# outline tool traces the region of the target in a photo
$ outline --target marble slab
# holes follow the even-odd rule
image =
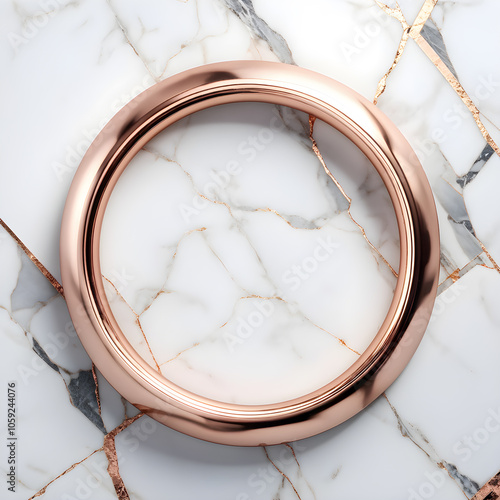
[[[500,66],[498,60],[500,4],[494,0],[373,1],[153,0],[142,2],[108,0],[18,0],[0,5],[1,122],[0,147],[0,315],[5,448],[0,463],[5,478],[0,498],[86,499],[303,499],[471,499],[500,469],[500,366],[497,359],[500,351],[500,202],[496,192],[500,181]],[[412,361],[394,384],[368,408],[340,426],[312,438],[279,446],[248,448],[221,446],[184,436],[141,414],[106,382],[83,349],[70,320],[60,281],[58,243],[62,210],[73,175],[91,141],[115,112],[151,85],[181,71],[205,63],[236,59],[279,61],[312,69],[338,80],[375,102],[404,133],[423,165],[434,194],[440,222],[441,262],[439,293],[428,330]],[[383,320],[393,294],[399,262],[399,242],[393,209],[383,184],[363,155],[339,133],[293,109],[243,102],[202,111],[168,128],[139,152],[120,179],[108,204],[101,240],[102,274],[107,296],[119,324],[139,353],[170,380],[202,395],[235,403],[269,403],[299,396],[320,387],[347,368],[368,345]],[[482,499],[496,487],[493,480],[476,496]],[[15,407],[15,429],[8,427],[8,411]],[[16,459],[14,476],[9,477],[11,450]]]

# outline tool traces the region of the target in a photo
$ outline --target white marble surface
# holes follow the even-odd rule
[[[210,444],[179,434],[145,417],[127,421],[137,412],[96,373],[72,328],[63,299],[7,231],[0,228],[0,318],[3,354],[2,385],[16,380],[18,454],[16,493],[9,492],[5,481],[0,498],[35,498],[226,499],[442,499],[469,498],[500,469],[500,369],[497,360],[500,349],[500,271],[499,162],[495,140],[500,142],[500,66],[497,58],[499,5],[495,0],[457,1],[439,0],[419,33],[415,27],[377,103],[402,130],[419,155],[434,192],[440,219],[442,258],[440,293],[428,331],[410,365],[385,394],[352,420],[321,435],[286,446],[243,449]],[[391,298],[398,262],[398,241],[392,209],[383,185],[361,155],[341,136],[319,122],[314,126],[314,140],[347,197],[325,174],[312,148],[308,117],[266,105],[240,104],[208,110],[172,126],[140,152],[121,178],[109,203],[100,251],[108,296],[121,326],[142,355],[176,383],[210,397],[243,403],[276,401],[306,393],[340,373],[366,347],[383,318]],[[58,258],[59,224],[67,191],[78,162],[98,130],[133,96],[169,75],[208,62],[236,59],[278,60],[310,68],[335,78],[373,100],[400,44],[403,29],[435,3],[404,0],[391,11],[371,0],[299,1],[226,0],[122,2],[45,0],[4,3],[0,6],[1,119],[0,217],[52,275],[60,281]],[[458,95],[464,88],[480,112],[474,117]],[[436,67],[424,52],[426,42],[437,52],[443,65]],[[2,454],[0,470],[7,472],[7,453]],[[2,426],[7,432],[7,395]]]
[[[396,279],[381,259],[377,259],[346,211],[347,201],[326,173],[312,150],[306,133],[290,133],[274,106],[248,103],[211,109],[174,126],[152,142],[134,160],[120,180],[106,212],[101,245],[102,271],[115,315],[139,351],[168,378],[193,391],[216,399],[242,403],[267,403],[299,396],[322,386],[343,372],[369,344],[388,310]],[[382,182],[363,155],[339,133],[318,126],[318,142],[328,165],[343,167],[342,184],[360,203],[353,203],[353,213],[370,236],[374,233],[397,269],[398,239],[393,210]],[[308,128],[308,117],[287,110],[285,122],[297,127],[302,121]]]

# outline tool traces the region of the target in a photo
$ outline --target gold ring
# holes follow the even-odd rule
[[[381,394],[400,374],[415,351],[426,329],[436,295],[439,266],[439,236],[437,215],[432,193],[424,172],[409,144],[393,123],[373,104],[349,88],[325,76],[299,67],[278,63],[254,61],[232,61],[201,66],[168,78],[140,94],[114,116],[91,145],[78,168],[67,198],[62,221],[60,251],[62,279],[70,315],[81,341],[97,367],[116,390],[142,411],[163,424],[192,436],[217,443],[248,446],[277,444],[312,436],[337,425],[359,412]],[[394,296],[387,315],[374,339],[355,363],[333,381],[309,394],[281,403],[261,405],[238,405],[217,401],[192,393],[171,382],[156,371],[136,352],[119,327],[107,301],[101,276],[99,249],[101,228],[106,206],[117,180],[130,161],[145,144],[171,124],[197,111],[221,104],[245,101],[262,102],[288,106],[314,116],[339,130],[361,150],[376,168],[388,191],[395,209],[400,241],[400,265]]]

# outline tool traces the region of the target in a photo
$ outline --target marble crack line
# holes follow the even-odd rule
[[[493,258],[485,246],[478,237],[474,229],[465,201],[464,195],[453,186],[446,180],[444,181],[461,197],[463,201],[463,205],[465,209],[467,216],[466,223],[470,224],[470,228],[467,228],[470,233],[477,242],[481,248],[483,252],[487,257],[495,270],[500,273],[500,267]],[[456,220],[448,213],[448,217],[456,224],[460,224],[460,222]],[[449,165],[448,159],[447,164]],[[455,177],[458,179],[458,176]]]
[[[144,415],[142,412],[125,420],[118,426],[107,434],[104,438],[103,449],[108,460],[108,466],[107,470],[116,492],[118,500],[129,500],[129,495],[120,474],[115,440],[116,436]]]
[[[4,221],[0,217],[0,224],[11,237],[15,240],[18,245],[33,263],[46,278],[62,297],[64,297],[63,287],[45,267],[26,246]]]
[[[265,455],[267,459],[281,476],[285,480],[289,483],[298,499],[301,500],[301,497],[298,492],[294,485],[290,479],[274,462],[270,457],[267,450],[266,446],[261,447],[263,448]]]
[[[164,294],[171,293],[171,292],[164,289],[165,283],[160,290],[155,293],[151,299],[151,300],[143,309],[139,314],[139,316],[141,316],[147,311],[151,308],[154,303],[160,296]]]
[[[250,295],[239,297],[235,303],[230,317],[215,330],[208,335],[205,339],[206,340],[213,338],[216,333],[222,328],[227,325],[235,313],[236,304],[241,300],[250,299],[273,300],[277,300],[289,305],[289,302],[279,296],[271,296],[269,297],[253,294]],[[344,347],[345,347],[355,354],[360,356],[359,352],[349,346],[344,340],[316,324],[299,309],[298,310],[301,316],[309,323],[316,328],[326,333],[334,339]],[[201,341],[198,341],[178,352],[176,355],[164,362],[160,363],[160,367],[177,359],[185,353],[201,345]]]
[[[373,244],[368,237],[365,230],[354,218],[351,213],[352,203],[352,199],[347,194],[341,185],[328,168],[315,140],[313,136],[314,128],[316,117],[309,115],[309,120],[310,130],[309,137],[311,141],[313,150],[328,177],[332,180],[348,203],[347,213],[352,221],[358,228],[362,234],[363,237],[369,246],[390,270],[397,279],[398,274],[377,248]]]
[[[359,352],[353,348],[350,347],[342,338],[338,337],[332,333],[320,326],[315,323],[307,317],[308,316],[303,315],[306,320],[309,321],[312,325],[321,330],[327,333],[333,337],[342,345],[358,356],[361,356],[360,352]]]
[[[481,248],[483,252],[489,260],[493,267],[491,268],[487,265],[481,264],[490,269],[493,269],[500,273],[500,268],[484,245],[478,237],[474,229],[468,209],[466,205],[462,186],[462,192],[455,187],[455,183],[451,184],[450,181],[441,177],[445,182],[449,186],[462,198],[463,206],[467,215],[467,219],[463,222],[467,222],[470,228],[466,226],[469,232]],[[444,154],[441,152],[446,161],[446,166],[449,167],[455,178],[456,184],[457,182],[460,186],[459,181],[461,179],[454,170],[451,164]],[[460,222],[456,220],[448,213],[448,217],[456,224],[460,224]],[[465,269],[473,260],[480,258],[480,255],[478,255],[462,268]],[[469,269],[463,273],[459,273],[457,279],[463,276]],[[485,160],[488,161],[491,155]],[[491,154],[493,154],[492,150]]]
[[[166,276],[160,289],[154,295],[149,303],[143,309],[138,315],[139,318],[148,310],[151,308],[155,301],[158,297],[164,294],[171,293],[171,291],[165,290],[165,288],[171,272],[173,264],[178,254],[179,248],[182,241],[188,236],[196,232],[203,232],[207,230],[207,228],[203,226],[203,227],[193,229],[187,231],[181,236],[176,244],[174,252],[167,267],[167,271]],[[127,302],[127,306],[136,314],[131,307]],[[126,301],[122,296],[122,300]]]
[[[143,150],[169,163],[173,163],[179,167],[189,179],[193,189],[197,195],[212,203],[225,206],[229,214],[235,222],[240,232],[247,239],[267,277],[267,271],[257,252],[250,241],[247,234],[240,228],[240,222],[233,212],[230,205],[222,201],[210,199],[199,192],[190,173],[185,170],[179,162],[160,153],[149,149],[143,148]],[[344,340],[316,324],[311,320],[296,306],[303,318],[315,327],[325,332],[334,338],[342,345],[347,348],[355,354],[359,356],[359,352],[349,346]],[[266,212],[275,214],[294,229],[299,229],[314,230],[321,229],[321,226],[310,228],[300,228],[295,226],[276,210],[267,207],[249,210],[253,212]],[[351,218],[363,234],[365,239],[370,245],[373,250],[378,253],[380,257],[388,266],[397,278],[397,275],[391,266],[375,247],[370,243],[364,230],[351,216]],[[231,277],[231,278],[243,291],[247,292],[244,287],[238,285],[225,265],[214,250],[205,239],[209,248]],[[253,294],[241,298],[257,298],[276,299],[288,303],[288,302],[279,296],[273,297],[263,297]],[[350,202],[350,199],[337,181],[333,179],[345,198]],[[178,354],[167,362],[177,359],[182,353],[197,346],[197,343]],[[195,231],[202,231],[207,229],[204,227],[187,232],[183,237]],[[323,167],[329,176],[332,177],[323,160],[322,163]],[[219,327],[220,329],[227,324],[229,320]],[[163,293],[162,289],[155,297]],[[152,303],[147,306],[143,312],[150,307]],[[318,148],[315,141],[311,136],[311,139]],[[276,288],[275,284],[271,282],[272,286]],[[238,209],[244,210],[243,206]],[[322,161],[322,157],[318,150],[320,156]],[[174,257],[178,251],[176,250]]]
[[[196,195],[205,200],[211,203],[220,205],[224,206],[227,210],[230,216],[237,222],[239,222],[235,216],[232,208],[229,204],[223,201],[210,198],[199,192],[195,184],[191,174],[185,170],[177,161],[167,158],[163,158],[166,160],[177,164],[183,171],[189,179],[191,183]],[[295,229],[317,230],[323,227],[319,225],[311,228],[294,226],[285,216],[281,214],[276,210],[269,207],[263,207],[248,209],[244,207],[232,207],[237,209],[242,211],[257,212],[269,212],[274,214],[280,218],[291,227]]]
[[[178,165],[189,178],[193,188],[197,195],[212,203],[220,204],[226,207],[230,215],[238,225],[239,222],[234,215],[229,204],[218,200],[211,199],[205,196],[198,191],[195,185],[194,180],[189,172],[186,171],[178,162],[159,153],[149,150],[144,150],[166,161]],[[317,325],[303,314],[301,315],[314,326],[324,331],[330,335],[354,353],[360,356],[360,353],[348,345],[344,340],[321,327]],[[279,217],[291,227],[295,229],[300,229],[295,226],[283,216],[275,210],[267,207],[265,208],[261,208],[253,209],[254,212],[260,211],[273,213]],[[222,265],[226,271],[230,274],[228,269],[214,250],[209,244],[208,246],[212,252]],[[187,350],[197,346],[199,344],[195,344],[178,354],[174,357],[166,362],[176,359],[181,354]],[[188,235],[196,231],[205,231],[206,227],[195,229],[187,232],[183,237]],[[392,269],[386,260],[380,254],[376,248],[372,245],[373,249],[378,252],[384,262]],[[363,233],[367,241],[371,244],[367,238],[366,234],[361,226],[356,223]],[[257,295],[249,295],[248,298],[252,297],[257,298],[264,298]],[[303,229],[313,230],[320,229],[320,227],[313,228],[305,228]],[[285,302],[287,302],[280,297],[272,297]],[[151,302],[141,313],[151,307]],[[159,291],[155,297],[155,298],[163,292],[164,291]],[[177,253],[177,249],[172,259],[173,260]],[[244,287],[239,287],[245,291]],[[346,197],[345,192],[342,191]],[[395,273],[393,269],[393,274]]]
[[[378,98],[382,95],[386,88],[387,84],[387,80],[389,76],[396,67],[403,53],[410,35],[410,27],[404,29],[397,51],[391,66],[387,72],[383,76],[380,80],[377,85],[376,92],[373,101],[374,104],[377,104]]]
[[[187,41],[181,43],[179,50],[175,53],[167,60],[165,65],[161,73],[159,78],[160,80],[164,77],[168,67],[171,61],[184,51],[185,48],[191,45],[199,34],[201,29],[201,23],[200,19],[199,14],[198,2],[196,0],[196,16],[198,23],[197,29],[194,35]],[[188,0],[180,0],[180,3],[187,3]]]
[[[96,369],[94,362],[92,362],[92,374],[95,385],[95,394],[98,407],[98,411],[100,416],[102,417],[102,413],[100,397]]]
[[[34,311],[30,316],[28,320],[25,324],[25,326],[23,326],[14,318],[13,311],[8,310],[5,306],[0,305],[0,309],[4,309],[9,315],[11,320],[20,326],[26,335],[29,333],[31,334],[31,326],[33,321],[38,314],[49,305],[57,299],[60,295],[54,294],[46,300],[41,300],[36,302],[34,306],[30,309]],[[19,283],[19,274],[16,281],[16,286],[13,291],[10,295],[10,300],[12,300],[12,296]]]
[[[484,245],[480,240],[476,238],[483,251],[490,261],[496,271],[500,273],[500,267],[497,263],[493,258]]]
[[[437,2],[437,0],[426,0],[412,26],[409,26],[397,1],[394,8],[388,6],[379,0],[374,1],[386,14],[395,19],[401,24],[403,31],[395,57],[391,66],[380,80],[377,85],[375,96],[373,100],[374,104],[377,104],[379,98],[385,90],[387,85],[387,80],[389,76],[396,67],[405,49],[407,42],[410,37],[415,37],[419,34]]]
[[[121,404],[122,402],[124,416],[124,420],[126,420],[129,418],[128,415],[127,403],[128,403],[126,399],[122,396],[120,396]]]
[[[196,195],[205,200],[211,203],[220,205],[225,206],[231,216],[234,218],[234,216],[230,205],[220,200],[211,199],[203,194],[199,191],[191,174],[186,170],[182,166],[177,160],[168,157],[160,153],[147,148],[148,147],[143,147],[143,150],[169,163],[172,163],[178,166],[188,178],[191,184],[192,188]]]
[[[163,362],[159,365],[162,366],[175,360],[181,356],[181,355],[190,350],[200,345],[200,342],[195,342],[195,343],[188,347],[180,351],[173,357],[164,362]]]
[[[259,207],[250,211],[255,212],[266,212],[274,214],[280,218],[293,229],[302,229],[312,231],[318,230],[324,227],[320,225],[316,225],[313,227],[301,227],[293,225],[285,216],[281,214],[276,210],[269,207],[265,207],[263,208]],[[314,219],[310,222],[316,224]],[[301,217],[300,215],[296,217]],[[290,216],[289,214],[286,215]]]
[[[203,62],[207,64],[207,56],[206,41],[212,38],[217,38],[222,37],[228,33],[230,28],[229,17],[229,12],[225,12],[226,24],[224,31],[216,33],[211,33],[206,35],[201,38],[197,38],[201,30],[201,21],[199,15],[199,5],[196,1],[196,14],[198,22],[198,28],[196,33],[187,41],[182,43],[178,51],[168,59],[159,77],[159,80],[163,79],[172,60],[179,56],[185,49],[190,47],[195,44],[200,46],[203,56]],[[177,0],[183,3],[187,3],[187,0]]]
[[[438,1],[439,0],[425,0],[425,1],[422,7],[413,23],[411,28],[410,35],[413,39],[414,38],[419,35],[428,19],[430,18],[432,12]]]
[[[490,270],[500,272],[499,268],[493,266],[494,261],[492,261],[492,267],[485,264],[481,254],[473,258],[466,264],[461,268],[456,268],[455,270],[448,274],[448,276],[439,283],[437,295],[439,295],[445,291],[451,286],[463,277],[469,272],[477,266],[480,266]]]
[[[409,31],[409,35],[440,72],[450,85],[471,113],[483,137],[498,156],[500,156],[500,149],[487,130],[481,119],[480,112],[457,78],[452,72],[434,49],[422,35],[421,30],[429,18],[438,0],[426,0]],[[407,30],[409,26],[398,4],[396,3],[397,7],[393,9],[377,0],[375,0],[376,4],[386,13],[400,22],[404,30]]]
[[[236,286],[246,293],[250,293],[246,288],[239,283],[227,267],[226,265],[216,251],[212,246],[210,242],[205,235],[206,234],[203,234],[205,243],[209,249],[210,251],[215,257],[221,265],[227,274]]]
[[[83,412],[74,401],[70,388],[71,379],[79,375],[83,372],[87,372],[87,369],[81,369],[73,372],[55,362],[46,352],[43,347],[32,333],[21,325],[12,315],[8,309],[1,305],[0,304],[0,309],[6,312],[11,320],[24,334],[30,348],[45,364],[58,373],[67,391],[70,404],[77,410],[82,412],[86,418],[87,418],[102,431],[105,432],[106,430],[103,423],[100,408],[100,402],[98,393],[97,378],[94,375],[95,391],[95,393],[99,410],[99,416],[101,419],[100,425]],[[70,378],[70,382],[67,381],[64,375],[65,374]],[[92,366],[92,373],[94,374],[94,370]]]
[[[314,322],[299,309],[295,304],[291,304],[286,300],[279,296],[266,297],[257,295],[250,295],[248,296],[240,297],[239,300],[256,298],[264,300],[277,300],[282,302],[296,307],[302,317],[308,322],[316,328],[326,333],[338,341],[342,345],[347,348],[355,354],[359,356],[361,355],[359,352],[352,348],[341,338],[333,334],[333,333],[318,325]],[[221,326],[221,327],[228,323],[229,320]]]
[[[57,281],[54,277],[42,264],[2,219],[0,219],[0,224],[15,241],[21,249],[35,265],[38,269],[61,296],[65,299],[62,285]],[[70,376],[73,374],[68,370],[56,363],[47,355],[47,359],[55,366],[56,366],[68,392],[70,403],[76,408],[75,404],[73,402],[67,381],[64,379],[62,372],[63,372]],[[99,416],[101,416],[101,407],[98,389],[98,384],[94,365],[92,362],[92,373],[95,384],[95,393],[99,411]],[[29,327],[35,315],[44,307],[57,297],[57,294],[41,305],[41,306],[30,319],[29,323]],[[22,329],[25,334],[26,338],[28,338],[28,333],[14,318],[7,309],[5,309],[8,313],[11,319]],[[35,337],[30,332],[30,334],[34,341],[38,343]],[[31,345],[32,349],[34,349],[34,345]],[[34,352],[39,355],[37,351]],[[39,344],[42,349],[44,348]]]
[[[414,37],[414,39],[421,49],[432,62],[448,82],[471,113],[483,137],[495,152],[500,157],[500,149],[485,127],[481,119],[479,110],[465,90],[459,81],[453,74],[436,52],[420,33]]]
[[[279,33],[273,30],[267,23],[267,22],[257,15],[252,0],[221,0],[229,10],[233,12],[247,28],[253,37],[260,39],[266,43],[269,48],[282,63],[295,64],[291,50],[285,38]]]
[[[400,42],[395,57],[391,66],[389,69],[378,82],[375,95],[373,100],[374,104],[377,104],[379,97],[385,92],[387,85],[387,80],[389,76],[396,67],[400,60],[405,48],[410,35],[411,28],[406,21],[404,16],[398,3],[396,2],[396,7],[392,8],[378,0],[374,1],[386,14],[400,22],[403,29],[403,33],[401,37]]]
[[[304,479],[313,496],[315,500],[317,499],[315,492],[308,480],[304,477],[301,467],[293,447],[290,443],[283,443],[284,446],[288,448],[291,452],[295,462],[301,475]]]
[[[212,338],[218,331],[229,323],[230,319],[234,316],[236,308],[236,304],[241,300],[249,298],[274,299],[284,300],[279,297],[263,297],[255,295],[246,296],[240,297],[235,301],[231,314],[230,318],[220,325],[218,328],[207,335],[204,340],[208,340]],[[185,353],[201,345],[202,341],[198,341],[180,351],[173,357],[160,364],[160,367],[177,359]]]
[[[233,209],[236,209],[245,212],[263,212],[272,213],[281,219],[292,228],[296,229],[315,230],[322,229],[323,226],[319,225],[315,225],[314,227],[301,227],[293,225],[287,218],[287,216],[281,214],[275,209],[268,207],[264,207],[252,208],[241,206],[236,207],[232,207],[227,203],[220,200],[212,199],[204,195],[195,189],[196,195],[205,200],[211,203],[220,205],[225,206],[229,214],[235,221],[239,222],[234,214]],[[186,173],[190,178],[191,176],[187,171]],[[287,215],[291,217],[288,213]]]
[[[118,296],[126,305],[129,309],[135,316],[135,322],[138,326],[145,341],[149,351],[155,364],[157,369],[161,374],[160,367],[156,359],[150,346],[149,342],[141,324],[140,317],[126,300],[123,296],[119,291],[114,283],[109,279],[106,276],[102,275],[102,278],[111,285],[115,292]]]
[[[350,210],[351,200],[338,182],[327,168],[315,141],[312,137],[313,149],[316,148],[315,153],[320,159],[321,163],[327,174],[334,182],[341,192],[344,198],[348,201],[349,205],[348,213],[351,219],[362,233],[363,236],[370,246],[390,269],[396,278],[398,274],[381,254],[378,250],[369,240],[364,229],[352,216]],[[240,222],[234,214],[231,206],[227,203],[220,200],[215,200],[208,197],[199,192],[190,173],[185,170],[177,161],[163,156],[163,155],[147,150],[145,150],[164,159],[165,161],[177,164],[189,178],[196,195],[210,203],[222,205],[226,208],[230,216],[234,219],[237,224]],[[287,217],[281,214],[275,209],[268,207],[249,208],[241,207],[233,207],[239,210],[249,212],[263,212],[272,213],[281,219],[293,229],[302,229],[310,231],[321,230],[323,226],[314,221],[315,227],[301,227],[293,225]],[[315,118],[311,116],[310,119]]]
[[[397,421],[398,428],[402,436],[407,438],[424,453],[431,462],[436,466],[446,472],[448,475],[457,485],[467,499],[480,489],[476,482],[460,472],[455,465],[439,458],[434,448],[428,440],[419,429],[410,424],[408,426],[399,414],[388,398],[384,391],[383,396],[390,407]],[[423,441],[431,450],[426,450],[422,444],[418,443],[413,434],[411,433],[409,426],[415,429],[418,433]]]
[[[53,479],[27,500],[32,500],[41,496],[45,494],[48,487],[60,478],[70,472],[76,467],[84,462],[97,453],[104,450],[104,446],[100,448],[95,450],[87,456],[81,460],[73,464],[55,478]]]
[[[164,288],[169,276],[169,272],[163,284],[161,289],[155,294],[149,304],[145,306],[143,310],[138,314],[119,291],[114,283],[104,275],[101,277],[110,284],[119,298],[125,303],[128,308],[136,318],[135,322],[139,328],[154,362],[159,373],[161,373],[161,366],[166,363],[166,362],[159,364],[154,355],[151,347],[144,330],[140,319],[141,315],[151,308],[157,298],[161,295],[168,293]],[[192,229],[183,234],[177,243],[175,250],[169,265],[170,268],[178,253],[179,246],[183,239],[193,233],[198,232],[202,232],[206,230],[205,226],[200,228]],[[167,361],[171,361],[183,353],[179,353],[172,359]],[[188,348],[196,347],[196,344]]]
[[[145,59],[140,53],[131,40],[129,36],[126,28],[118,13],[112,4],[112,0],[107,0],[107,3],[115,19],[116,23],[118,27],[122,33],[125,41],[139,58],[154,81],[158,82],[159,80],[153,73]]]
[[[157,158],[163,159],[165,161],[177,165],[184,173],[188,178],[191,184],[192,188],[196,195],[211,203],[222,205],[227,209],[228,213],[233,220],[239,232],[246,240],[250,246],[259,264],[272,287],[276,289],[278,288],[274,282],[269,278],[269,274],[267,269],[253,244],[252,243],[248,235],[241,226],[241,222],[234,214],[230,205],[222,201],[210,199],[198,191],[197,187],[191,174],[183,168],[181,164],[177,160],[173,159],[153,150],[144,147],[143,150],[151,154]],[[288,220],[276,211],[270,208],[260,209],[256,209],[246,210],[255,212],[260,210],[266,212],[272,212],[282,219],[294,229],[299,229],[291,224]],[[244,211],[244,207],[238,207],[238,209]],[[309,228],[313,230],[318,228]],[[245,288],[240,286],[243,290]]]
[[[374,2],[386,13],[400,22],[403,28],[403,33],[391,67],[389,69],[378,82],[375,95],[373,100],[373,104],[377,104],[378,98],[382,95],[386,88],[388,78],[397,65],[403,53],[410,35],[411,28],[407,23],[405,19],[398,3],[396,1],[396,8],[391,8],[384,4],[378,0]]]
[[[340,344],[348,349],[355,354],[359,356],[361,355],[358,351],[352,348],[341,338],[337,336],[331,332],[322,327],[318,325],[314,322],[307,316],[302,311],[296,304],[292,304],[283,298],[279,296],[272,296],[268,297],[252,294],[254,295],[244,296],[239,298],[238,300],[251,299],[255,298],[265,300],[277,300],[284,303],[296,308],[300,315],[309,323],[316,328],[326,333],[336,340]],[[228,319],[220,328],[226,325],[230,321]],[[233,314],[234,316],[234,309]]]

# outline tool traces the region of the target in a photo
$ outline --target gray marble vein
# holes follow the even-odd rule
[[[31,328],[31,324],[35,316],[52,301],[59,296],[57,292],[23,251],[18,246],[18,253],[21,264],[17,281],[10,297],[10,312],[12,319],[23,329],[32,349],[47,366],[59,374],[66,383],[72,404],[103,432],[106,432],[98,407],[95,382],[91,370],[81,370],[75,366],[73,370],[58,365],[49,355],[44,348],[43,341],[36,338]],[[83,346],[78,343],[78,349],[84,350]],[[65,359],[70,360],[70,355]]]
[[[438,467],[442,468],[444,467],[450,476],[468,497],[473,496],[479,489],[478,483],[464,474],[460,472],[456,466],[440,458],[436,451],[422,431],[420,429],[404,419],[398,412],[387,398],[386,399],[396,419],[399,430],[402,436],[407,438],[428,456],[427,457]]]
[[[71,377],[68,388],[72,402],[77,409],[81,412],[104,433],[107,432],[105,428],[101,417],[99,413],[99,409],[96,397],[96,385],[91,370],[84,370]]]
[[[471,479],[467,476],[461,473],[455,465],[444,461],[442,463],[445,468],[450,476],[459,484],[461,488],[468,497],[471,497],[476,494],[480,487],[478,483]]]
[[[36,339],[36,338],[32,337],[32,349],[50,368],[58,373],[60,373],[59,368],[50,358],[48,355]]]
[[[449,56],[441,33],[433,21],[429,19],[422,28],[421,33],[422,36],[431,46],[453,75],[458,79],[456,71],[451,61]]]
[[[463,250],[471,260],[483,251],[478,241],[472,224],[469,217],[463,196],[457,191],[447,182],[443,180],[434,186],[434,192],[439,201],[448,214],[448,219],[452,222],[457,238]]]
[[[260,17],[256,13],[252,0],[223,0],[224,4],[239,17],[240,20],[244,23],[254,36],[265,41],[273,52],[279,59],[282,63],[295,64],[291,51],[286,41],[283,36],[275,31]]]
[[[456,182],[462,188],[463,188],[475,179],[475,178],[494,153],[493,149],[490,145],[486,143],[483,149],[477,158],[468,172],[462,176],[457,178]]]

